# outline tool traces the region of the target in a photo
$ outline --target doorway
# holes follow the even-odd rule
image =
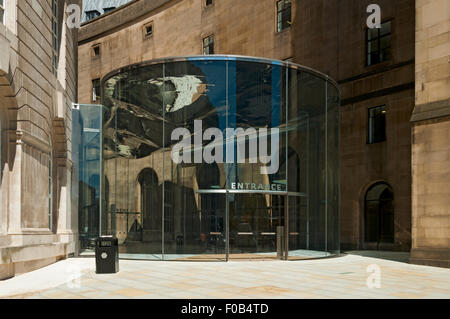
[[[380,244],[387,243],[394,243],[394,194],[391,187],[382,181],[371,186],[367,192],[365,198],[364,229],[364,239],[366,246],[380,250]]]

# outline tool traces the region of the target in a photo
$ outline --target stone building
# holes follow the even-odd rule
[[[77,32],[66,27],[66,6],[77,1],[35,0],[31,1],[9,0],[0,2],[2,17],[0,24],[0,115],[1,175],[0,194],[1,198],[0,215],[0,280],[44,266],[66,257],[75,252],[77,213],[72,207],[71,184],[72,167],[71,160],[71,112],[72,104],[77,98]]]
[[[341,174],[341,246],[344,250],[361,249],[400,250],[409,252],[411,244],[411,132],[410,119],[414,105],[414,49],[415,9],[413,0],[391,1],[377,1],[381,8],[381,29],[369,30],[366,21],[369,15],[366,10],[371,1],[306,1],[298,1],[296,12],[298,18],[293,24],[295,49],[294,60],[328,74],[337,80],[341,89],[341,128],[340,132],[341,154],[340,158]]]
[[[412,134],[412,240],[411,261],[416,263],[450,267],[450,145],[449,141],[450,137],[450,2],[445,0],[416,1],[415,62],[415,107],[411,120],[413,125]]]
[[[412,251],[412,262],[448,266],[450,233],[448,191],[445,187],[448,183],[449,151],[445,143],[448,133],[448,73],[449,45],[448,32],[449,18],[448,1],[381,0],[377,2],[381,8],[381,29],[368,29],[367,24],[369,0],[298,0],[294,1],[260,0],[236,1],[194,0],[172,1],[168,0],[148,1],[136,0],[109,14],[82,25],[79,34],[79,103],[102,103],[99,99],[100,80],[111,71],[130,64],[163,57],[186,55],[217,54],[231,54],[255,56],[292,61],[318,70],[337,80],[341,91],[340,140],[340,218],[341,246],[343,250],[368,249]]]

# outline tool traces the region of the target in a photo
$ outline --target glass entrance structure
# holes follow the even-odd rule
[[[102,79],[101,134],[102,143],[100,191],[99,233],[118,236],[120,257],[143,259],[190,260],[269,259],[273,258],[298,259],[325,257],[339,253],[339,93],[335,82],[321,73],[292,63],[251,57],[210,55],[154,60],[128,66],[110,73]]]

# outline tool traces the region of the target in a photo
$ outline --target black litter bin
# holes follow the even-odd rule
[[[118,239],[113,236],[101,236],[96,239],[95,246],[96,268],[96,274],[103,274],[118,273],[119,269]]]

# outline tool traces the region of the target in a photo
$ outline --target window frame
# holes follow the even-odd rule
[[[366,143],[369,145],[381,143],[386,141],[387,139],[386,129],[387,127],[387,116],[386,118],[387,111],[387,107],[384,103],[383,105],[379,105],[374,107],[369,107],[368,109],[367,116],[368,114],[367,121],[367,139]],[[372,117],[371,115],[371,111],[373,110],[377,110],[378,109],[381,111],[376,115],[379,116],[382,114],[384,119],[383,118],[384,124],[383,123],[384,132],[380,135],[381,134],[376,134],[375,129],[376,131],[377,125],[375,124],[376,118],[376,116]],[[372,125],[371,120],[374,119],[374,123]],[[376,138],[377,136],[381,136],[381,138]]]
[[[276,10],[276,33],[280,33],[286,30],[290,29],[290,28],[292,24],[292,0],[280,0],[279,0],[275,2]],[[289,19],[285,22],[289,25],[287,27],[283,27],[284,23],[283,17],[284,18],[285,17],[284,13],[289,9],[290,15]],[[279,7],[279,4],[283,2],[283,7],[280,11]],[[289,1],[289,7],[285,6],[285,5],[287,1]],[[280,13],[281,15],[281,21],[280,18]]]
[[[365,30],[365,53],[366,67],[373,66],[382,63],[390,61],[392,58],[392,50],[393,28],[393,19],[388,19],[381,23],[381,28],[375,28],[378,32],[377,37],[369,40],[369,32],[374,29],[366,27]],[[381,39],[386,37],[390,37],[389,46],[385,48],[381,49]],[[388,33],[381,35],[382,26],[390,22],[390,28]],[[378,48],[376,51],[369,52],[369,43],[376,41]],[[373,62],[371,60],[369,64],[369,56],[377,51],[378,62]],[[384,50],[389,50],[389,57],[382,60],[381,58]]]
[[[203,55],[211,55],[215,54],[215,38],[214,34],[211,34],[203,38],[202,41],[202,51]],[[212,44],[212,54],[211,52],[205,53],[205,50],[208,46],[208,52]],[[210,40],[209,42],[206,47],[205,44],[205,40],[207,40],[208,39],[212,39],[212,42]]]
[[[101,85],[100,78],[95,78],[91,80],[92,85],[92,89],[91,91],[92,95],[91,100],[92,98],[92,102],[94,102],[98,104],[101,103]],[[98,86],[95,86],[94,83],[98,83]],[[98,89],[99,92],[97,92],[97,87]],[[95,94],[95,100],[94,97],[94,92]]]
[[[152,21],[143,25],[143,38],[146,39],[152,38],[155,30],[154,27],[154,22]],[[147,29],[149,27],[153,28],[151,34],[148,34]]]
[[[97,59],[100,58],[101,54],[101,49],[100,44],[95,44],[91,47],[92,49],[92,57],[93,59]],[[97,55],[96,50],[98,50],[98,54]]]

